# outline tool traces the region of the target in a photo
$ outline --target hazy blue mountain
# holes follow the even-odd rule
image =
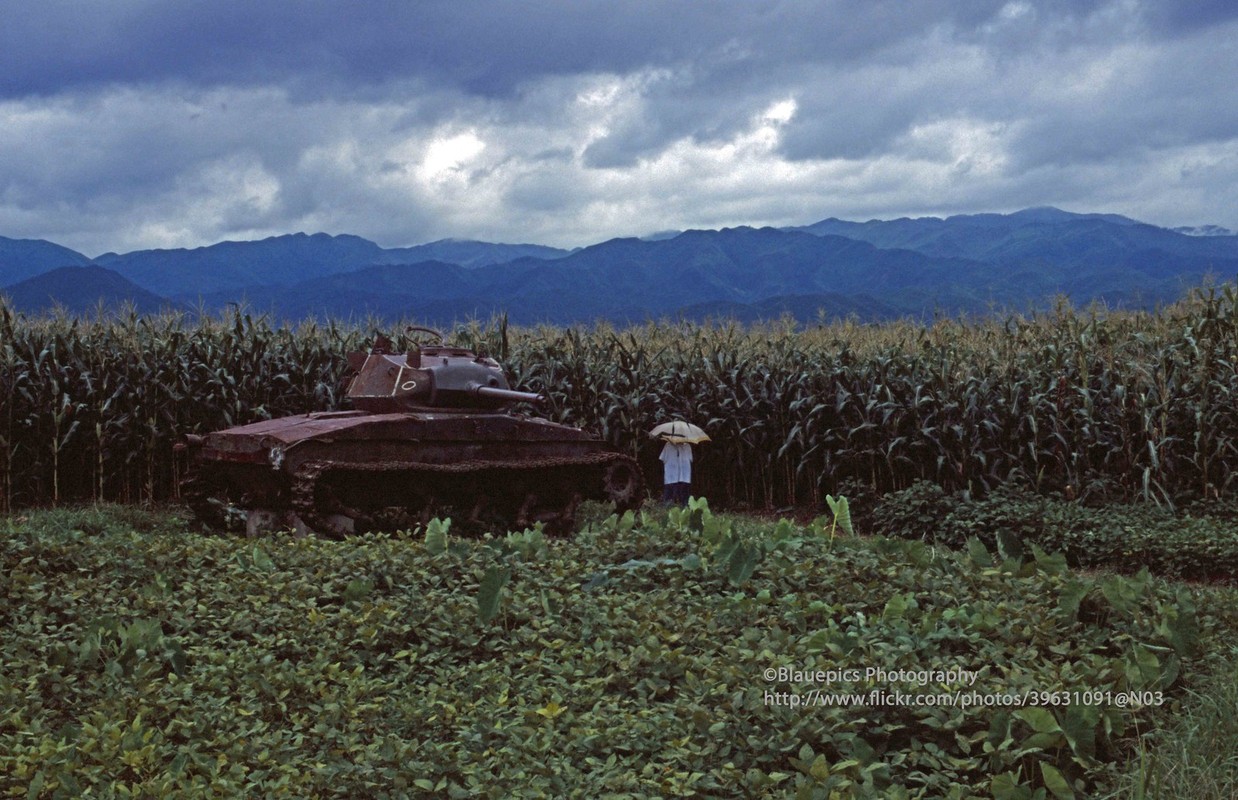
[[[515,245],[447,240],[407,248],[385,249],[373,242],[356,236],[298,233],[247,242],[226,242],[194,249],[136,251],[122,255],[111,253],[97,257],[96,263],[111,268],[138,284],[158,294],[189,299],[218,292],[258,286],[284,285],[350,272],[375,264],[409,263],[432,260],[454,263],[472,267],[503,262],[525,257],[554,258],[564,255],[569,251],[535,245]]]
[[[130,306],[140,313],[156,313],[166,310],[186,310],[176,304],[143,289],[112,270],[94,265],[57,268],[1,289],[0,294],[6,297],[11,308],[29,313],[39,313],[60,307],[71,313],[82,315],[92,315],[100,306],[113,310]]]
[[[13,239],[0,236],[0,287],[8,286],[60,267],[84,265],[90,263],[90,259],[83,254],[45,240]]]
[[[466,240],[445,239],[410,247],[388,249],[378,258],[370,262],[374,264],[404,264],[428,261],[437,261],[459,265],[468,268],[503,263],[523,258],[556,259],[568,255],[572,251],[535,244],[505,244]]]
[[[382,256],[383,250],[377,244],[357,236],[299,233],[246,242],[224,242],[202,248],[136,251],[122,255],[110,253],[99,256],[94,262],[112,269],[137,284],[160,295],[187,297],[246,287],[298,282],[359,268]]]
[[[904,218],[886,221],[850,222],[831,218],[797,229],[818,235],[838,235],[868,242],[880,248],[904,248],[935,256],[954,256],[1004,264],[1091,268],[1142,265],[1145,270],[1163,274],[1184,269],[1202,275],[1207,259],[1238,259],[1238,237],[1200,237],[1187,235],[1110,214],[1076,214],[1042,206],[1006,215],[990,214],[962,215],[945,218]],[[1163,268],[1156,261],[1161,256],[1173,257],[1173,264]]]
[[[1043,206],[1014,213],[860,222],[829,219],[797,229],[749,228],[668,232],[651,237],[614,239],[569,252],[537,246],[444,240],[409,248],[385,249],[361,237],[295,234],[251,242],[228,242],[191,250],[161,250],[102,256],[96,260],[152,293],[195,306],[200,298],[209,309],[240,301],[285,320],[309,316],[416,318],[441,323],[503,311],[516,323],[573,323],[605,318],[619,322],[682,316],[696,319],[731,314],[742,320],[770,318],[789,312],[801,320],[853,315],[863,319],[985,313],[1045,307],[1059,294],[1083,305],[1097,300],[1112,307],[1147,307],[1173,301],[1209,275],[1225,280],[1238,276],[1238,236],[1192,236],[1111,214],[1078,214]],[[21,261],[14,269],[37,270]]]
[[[868,319],[910,313],[908,307],[979,312],[989,303],[1006,301],[1008,292],[975,288],[988,266],[959,259],[936,259],[910,251],[882,251],[864,242],[772,229],[737,228],[720,231],[689,231],[667,240],[614,239],[552,261],[526,258],[504,264],[469,269],[440,262],[379,266],[284,287],[253,287],[244,294],[249,306],[293,320],[304,315],[414,317],[440,323],[504,310],[515,323],[581,323],[601,317],[617,321],[638,321],[666,316],[719,316],[731,308],[742,318],[777,317],[785,311],[814,320],[820,307],[830,316],[856,315]],[[209,304],[221,304],[235,294],[206,297]]]

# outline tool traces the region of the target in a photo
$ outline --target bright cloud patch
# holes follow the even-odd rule
[[[456,177],[462,177],[468,164],[473,161],[485,148],[485,143],[472,132],[466,132],[455,136],[434,138],[426,148],[426,153],[417,170],[418,178],[429,183],[441,183]]]

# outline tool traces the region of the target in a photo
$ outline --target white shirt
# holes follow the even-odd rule
[[[692,446],[686,443],[679,444],[667,442],[660,455],[660,459],[664,464],[664,483],[691,483]]]

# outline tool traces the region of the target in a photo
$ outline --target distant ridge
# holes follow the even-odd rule
[[[90,259],[82,254],[54,243],[42,240],[12,239],[0,236],[0,287],[7,286],[64,266],[82,266],[90,263]]]
[[[151,314],[167,310],[186,310],[182,306],[145,290],[113,271],[96,265],[61,267],[17,283],[0,290],[0,295],[6,296],[14,309],[30,313],[43,313],[59,307],[73,314],[90,315],[102,305],[106,310],[132,306],[138,313]]]
[[[467,268],[473,268],[512,261],[523,258],[551,260],[569,255],[572,251],[535,244],[500,244],[468,240],[444,239],[411,247],[386,250],[380,258],[371,263],[376,264],[414,263],[428,261],[437,261],[455,264]]]
[[[1115,308],[1146,308],[1173,301],[1207,279],[1230,280],[1238,276],[1238,237],[1209,230],[1212,235],[1190,235],[1113,214],[1072,212],[1045,205],[1008,214],[993,213],[856,222],[832,218],[797,228],[746,227],[668,232],[645,238],[618,238],[570,251],[536,245],[443,240],[405,248],[384,248],[359,236],[297,233],[250,242],[223,242],[203,248],[102,254],[96,261],[134,285],[93,296],[134,298],[134,287],[150,293],[143,303],[171,300],[193,308],[221,309],[236,301],[285,320],[316,317],[414,319],[441,325],[502,312],[516,323],[576,324],[602,319],[625,323],[664,318],[730,317],[746,321],[789,314],[805,322],[841,317],[875,321],[896,317],[929,318],[936,315],[984,315],[1046,307],[1059,295],[1082,305],[1098,301]],[[10,274],[48,273],[59,260],[86,258],[51,243],[0,239],[0,254]],[[60,296],[67,307],[78,303],[73,282],[61,279],[35,285],[40,297]]]

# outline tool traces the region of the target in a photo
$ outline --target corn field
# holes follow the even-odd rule
[[[826,494],[859,486],[883,493],[922,480],[980,495],[1005,481],[1100,501],[1142,499],[1163,503],[1228,493],[1238,464],[1238,292],[1229,286],[1203,291],[1159,313],[1080,311],[1061,305],[1052,312],[976,322],[796,325],[791,322],[760,326],[663,322],[634,328],[509,328],[503,319],[460,325],[447,338],[500,359],[516,388],[548,395],[539,415],[592,430],[640,460],[653,487],[660,483],[659,444],[644,433],[658,423],[679,415],[704,426],[714,441],[696,448],[695,491],[723,505],[771,508],[819,502]],[[139,502],[175,500],[183,467],[172,447],[180,436],[290,414],[347,407],[343,392],[345,354],[368,346],[378,326],[335,322],[282,328],[238,310],[217,318],[162,317],[29,318],[0,308],[0,511],[38,504],[100,500]]]

